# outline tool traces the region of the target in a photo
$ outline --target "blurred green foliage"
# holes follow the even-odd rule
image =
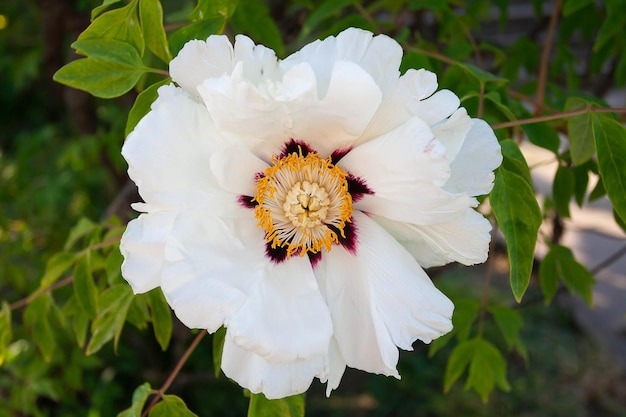
[[[469,299],[458,279],[440,279],[457,306],[454,331],[433,343],[428,360],[424,351],[402,356],[400,382],[351,371],[329,401],[324,399],[323,388],[316,382],[308,396],[308,415],[517,415],[526,408],[529,415],[580,416],[585,402],[578,398],[560,402],[545,398],[549,384],[563,397],[581,372],[598,376],[596,354],[557,310],[534,305],[516,311],[510,292],[521,301],[530,283],[534,246],[541,217],[569,217],[569,202],[580,204],[608,193],[622,228],[626,217],[624,113],[605,112],[607,92],[626,86],[626,0],[597,1],[433,0],[203,0],[61,1],[10,0],[0,7],[0,222],[0,354],[0,416],[86,415],[90,416],[139,415],[154,386],[161,385],[194,337],[174,319],[159,289],[136,297],[118,273],[122,259],[116,244],[131,213],[127,203],[138,199],[125,177],[125,165],[119,153],[124,137],[148,110],[159,85],[168,81],[167,64],[187,40],[217,33],[245,33],[283,57],[307,43],[353,26],[392,36],[406,48],[402,70],[424,67],[438,73],[440,87],[455,90],[470,113],[498,126],[505,160],[497,175],[491,208],[506,238],[511,269],[509,292],[498,292],[482,305],[480,293]],[[175,379],[169,394],[152,410],[151,415],[197,415],[244,416],[248,405],[238,388],[213,371],[220,336],[200,341],[184,372]],[[551,301],[561,283],[590,303],[592,277],[566,247],[554,244],[539,272],[540,285],[529,288]],[[529,141],[554,153],[560,167],[554,179],[552,202],[540,209],[534,197],[528,166],[517,146],[523,130]],[[255,395],[250,402],[252,416],[274,408],[280,415],[302,415],[301,396],[272,404]],[[597,396],[602,412],[626,414],[609,391]],[[541,345],[555,331],[560,361],[548,360],[553,344]],[[548,62],[542,56],[553,18],[556,23]],[[587,190],[590,175],[601,175],[601,183],[590,195]],[[548,382],[528,370],[536,367],[549,375]],[[522,127],[516,120],[546,116]],[[462,392],[458,379],[480,396]],[[53,76],[61,83],[84,90],[92,95],[52,82]],[[567,145],[560,144],[561,133],[569,133]],[[560,112],[581,112],[568,119]],[[511,393],[492,391],[496,386]]]

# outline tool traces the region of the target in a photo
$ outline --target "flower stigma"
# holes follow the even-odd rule
[[[309,152],[304,156],[301,147],[298,151],[279,158],[273,157],[271,166],[265,170],[256,183],[256,194],[253,200],[257,202],[254,215],[259,221],[258,225],[264,229],[266,240],[273,249],[285,247],[288,259],[291,255],[298,253],[302,256],[309,252],[317,253],[324,249],[328,252],[334,243],[339,243],[339,235],[345,239],[344,229],[346,222],[351,222],[352,208],[352,201],[345,172],[331,162],[331,158],[323,159],[317,153]]]

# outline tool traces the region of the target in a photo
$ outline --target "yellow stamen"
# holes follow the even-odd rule
[[[343,238],[345,223],[350,221],[352,210],[352,202],[345,173],[329,159],[323,159],[316,153],[309,153],[305,156],[300,153],[292,153],[284,157],[272,159],[273,165],[264,171],[264,176],[257,180],[255,201],[257,202],[255,216],[259,221],[258,225],[264,229],[266,239],[272,248],[286,248],[288,258],[298,251],[302,257],[308,252],[317,253],[323,249],[330,251],[333,244],[338,243],[337,229]]]

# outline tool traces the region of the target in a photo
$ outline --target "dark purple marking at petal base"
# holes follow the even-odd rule
[[[266,243],[266,248],[265,252],[270,261],[275,264],[279,264],[287,259],[287,249],[282,247],[278,247],[272,248],[270,243]]]
[[[292,138],[287,142],[286,142],[280,155],[278,156],[281,158],[285,157],[290,154],[295,153],[304,157],[311,153],[315,152],[309,145],[302,141],[296,140]]]
[[[331,163],[335,165],[353,148],[350,147],[346,147],[348,148],[344,148],[336,149],[331,155]]]
[[[253,201],[253,197],[242,195],[241,194],[238,198],[238,202],[242,207],[250,209],[253,209],[259,204],[255,201]]]
[[[346,177],[348,187],[348,191],[352,198],[352,202],[354,203],[358,201],[362,198],[364,194],[368,194],[373,195],[374,191],[367,186],[364,179],[355,176],[349,173]]]
[[[312,268],[315,269],[317,265],[318,265],[322,258],[322,252],[312,253],[313,252],[308,252],[307,254],[309,258]]]
[[[338,237],[339,243],[349,252],[354,255],[356,255],[357,245],[358,240],[357,237],[357,228],[352,219],[350,223],[345,223],[343,230],[343,237],[339,230],[333,226],[329,225],[328,227],[336,233]]]

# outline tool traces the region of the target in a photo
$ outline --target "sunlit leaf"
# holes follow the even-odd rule
[[[67,239],[64,245],[64,250],[69,251],[79,239],[89,234],[96,229],[98,225],[92,221],[84,217],[82,217],[75,226],[71,229]]]
[[[0,367],[3,364],[7,355],[8,346],[12,339],[12,332],[11,311],[8,303],[4,302],[2,304],[2,308],[0,311]]]
[[[508,257],[510,266],[510,281],[512,292],[517,301],[521,301],[530,281],[538,230],[542,220],[541,212],[532,188],[525,178],[500,166],[497,171],[493,190],[490,196],[490,202],[500,229],[504,235],[507,246]]]
[[[166,63],[170,62],[172,58],[163,24],[163,10],[160,0],[140,0],[140,13],[141,25],[145,39],[146,44],[149,50]]]
[[[190,16],[190,20],[193,22],[220,17],[225,21],[231,17],[235,11],[240,0],[198,0],[197,4]]]
[[[216,17],[187,25],[175,31],[170,37],[169,42],[170,50],[173,55],[177,55],[185,44],[189,41],[195,39],[205,40],[211,35],[220,34],[224,26],[224,17]]]
[[[87,253],[78,260],[74,268],[74,278],[73,282],[74,294],[79,305],[83,311],[87,314],[89,318],[93,318],[96,316],[98,309],[98,292],[92,273],[90,261],[90,253]]]
[[[32,337],[42,354],[45,361],[50,362],[54,353],[56,344],[49,318],[49,315],[53,302],[50,294],[46,294],[35,299],[29,303],[24,312],[24,322],[26,326],[30,328]]]
[[[248,412],[248,417],[303,417],[305,413],[305,398],[304,394],[301,394],[274,400],[269,400],[262,394],[251,394],[251,397]]]
[[[212,339],[212,349],[213,357],[214,373],[216,378],[218,378],[220,374],[221,368],[221,363],[226,332],[226,329],[222,326],[213,334]]]
[[[91,18],[92,20],[100,14],[105,10],[107,9],[112,5],[121,1],[122,0],[103,0],[103,1],[101,5],[94,8],[91,13]]]
[[[109,288],[103,292],[100,300],[102,307],[97,316],[92,323],[91,329],[92,335],[86,350],[86,354],[90,355],[100,350],[103,345],[112,339],[114,340],[114,346],[116,350],[118,340],[124,325],[127,313],[133,298],[133,293],[129,286],[125,284],[119,284]]]
[[[128,45],[134,48],[140,57],[143,55],[145,44],[140,24],[137,7],[137,0],[132,0],[129,4],[123,7],[106,12],[97,17],[78,37],[78,41],[87,40],[96,40],[100,41],[109,40],[115,40]]]
[[[504,391],[510,391],[510,386],[506,378],[506,363],[500,351],[492,344],[482,339],[475,339],[474,355],[470,363],[468,378],[465,385],[465,389],[474,389],[479,395],[484,403],[486,403],[489,395],[496,386]]]
[[[155,336],[163,351],[165,351],[169,344],[173,327],[172,313],[166,300],[159,286],[148,293],[148,304],[150,308]]]
[[[47,262],[45,272],[40,283],[40,288],[45,288],[51,285],[59,279],[73,264],[76,258],[75,254],[67,252],[58,252],[50,257]]]
[[[151,389],[150,384],[146,382],[135,389],[133,393],[132,400],[132,405],[127,409],[119,413],[118,413],[117,417],[141,417],[142,411],[144,407],[146,401],[150,393]]]
[[[179,417],[197,417],[197,415],[189,410],[183,400],[177,396],[173,395],[164,395],[161,401],[156,404],[151,410],[149,414],[150,417],[170,417],[174,416]]]
[[[79,59],[71,62],[60,69],[54,74],[53,79],[58,82],[76,89],[84,90],[97,97],[106,98],[112,98],[117,97],[131,90],[136,84],[142,75],[148,70],[144,65],[136,49],[126,43],[110,39],[76,41],[73,45],[80,53],[88,54],[88,58]]]

